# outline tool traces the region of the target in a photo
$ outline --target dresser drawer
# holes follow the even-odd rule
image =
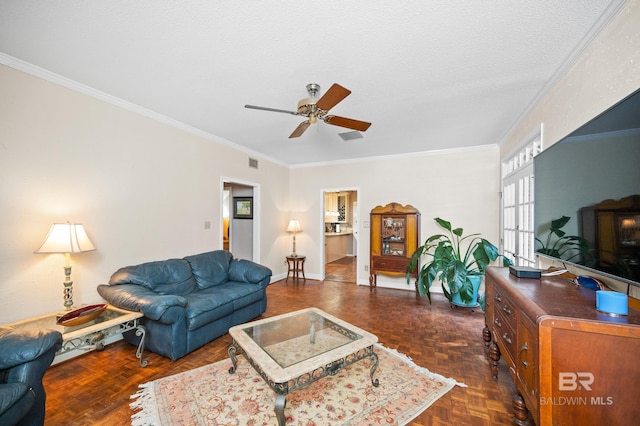
[[[516,311],[513,304],[508,297],[507,297],[496,288],[493,299],[494,311],[492,327],[497,341],[503,350],[503,355],[509,357],[512,365],[516,358],[517,345],[516,336],[516,332],[517,328]]]
[[[387,256],[374,256],[372,260],[372,269],[375,270],[392,271],[405,272],[409,263],[409,259],[401,257]]]
[[[493,297],[494,309],[496,313],[500,313],[503,317],[508,326],[515,330],[516,326],[516,311],[514,303],[498,289],[495,289],[495,293]]]
[[[538,342],[535,325],[527,318],[523,315],[519,315],[517,333],[517,350],[518,350],[516,362],[517,376],[522,388],[522,394],[525,399],[527,407],[533,412],[537,413],[539,402],[539,397],[538,393],[539,385],[537,380],[538,374]]]
[[[511,323],[507,321],[502,313],[497,311],[494,320],[494,326],[493,328],[496,340],[503,351],[503,356],[510,358],[510,363],[513,364],[515,360],[516,350],[516,345],[517,345],[515,329],[511,325]]]

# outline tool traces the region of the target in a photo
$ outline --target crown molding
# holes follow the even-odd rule
[[[105,102],[118,107],[154,120],[181,130],[185,132],[207,140],[225,145],[237,150],[286,167],[288,165],[280,160],[268,156],[202,130],[140,106],[65,77],[9,55],[0,52],[0,63],[14,69],[42,79],[74,91]]]
[[[588,33],[582,38],[542,88],[526,107],[504,134],[498,145],[502,146],[517,127],[542,99],[561,79],[576,63],[587,48],[613,18],[617,16],[621,9],[629,3],[629,0],[615,0],[610,3],[604,12],[590,29]]]
[[[404,159],[411,159],[419,157],[434,156],[449,154],[463,153],[493,149],[499,149],[498,144],[490,144],[486,145],[478,145],[474,146],[434,150],[427,151],[385,155],[381,156],[361,157],[357,158],[340,160],[309,163],[297,164],[289,166],[291,168],[303,168],[351,164],[384,161]]]

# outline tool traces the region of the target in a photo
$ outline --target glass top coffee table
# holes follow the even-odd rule
[[[376,336],[328,314],[316,308],[309,308],[232,327],[229,332],[233,340],[228,352],[233,364],[229,371],[230,375],[235,372],[237,364],[236,353],[242,353],[253,367],[276,393],[275,410],[279,425],[285,425],[284,409],[286,404],[286,395],[290,392],[304,387],[324,377],[337,374],[344,367],[366,358],[370,358],[371,364],[370,374],[373,386],[379,386],[378,380],[373,378],[378,365],[378,357],[372,346],[378,341]]]

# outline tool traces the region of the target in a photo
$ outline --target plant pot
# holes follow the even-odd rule
[[[471,302],[467,303],[462,301],[459,293],[451,294],[451,304],[462,307],[479,307],[478,298],[478,292],[483,279],[483,275],[474,275],[467,277],[471,280],[473,287],[473,294]]]

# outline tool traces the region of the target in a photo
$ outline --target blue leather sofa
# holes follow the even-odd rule
[[[43,377],[53,360],[62,343],[62,336],[60,332],[52,330],[29,331],[0,326],[0,425],[36,425],[40,426],[44,424],[46,396],[42,381]]]
[[[226,333],[230,327],[247,322],[265,312],[267,304],[266,289],[273,272],[268,268],[250,261],[234,259],[230,251],[218,250],[182,258],[151,262],[122,268],[112,274],[108,285],[98,285],[98,293],[111,304],[124,309],[142,312],[145,316],[140,320],[146,328],[145,348],[174,360],[183,356]],[[131,331],[124,333],[123,339],[137,346],[141,337]]]

